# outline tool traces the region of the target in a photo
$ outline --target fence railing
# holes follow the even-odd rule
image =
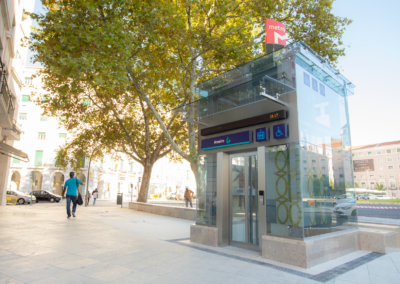
[[[7,107],[7,114],[13,117],[15,108],[10,90],[8,86],[6,75],[6,66],[5,66],[0,57],[0,68],[1,72],[0,77],[1,75],[0,82],[0,90],[1,96],[4,100],[5,104]]]

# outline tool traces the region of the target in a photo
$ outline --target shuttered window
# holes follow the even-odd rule
[[[35,154],[35,159],[34,166],[37,167],[42,166],[43,152],[44,151],[36,151]]]
[[[30,102],[30,96],[28,95],[23,95],[22,98],[22,102]]]
[[[19,119],[22,120],[27,120],[27,113],[20,113],[19,115]]]
[[[13,158],[13,164],[19,164],[20,162],[20,160],[15,158]]]
[[[46,133],[44,132],[39,132],[38,135],[38,139],[41,140],[45,140],[46,136]]]
[[[64,140],[67,136],[67,134],[65,133],[59,133],[59,138],[64,138]]]
[[[47,121],[48,119],[48,117],[46,116],[40,116],[40,121]]]

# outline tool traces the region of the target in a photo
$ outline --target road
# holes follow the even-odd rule
[[[364,217],[383,218],[396,219],[400,219],[400,205],[385,205],[375,204],[361,203],[357,203],[358,209],[358,215]],[[374,208],[381,207],[387,208],[391,207],[395,207],[399,209],[378,209],[366,208],[362,208],[363,206],[374,207]]]

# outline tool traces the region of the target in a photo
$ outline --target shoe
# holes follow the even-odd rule
[[[72,214],[73,217],[76,217],[74,211]]]
[[[67,217],[69,220],[71,216],[67,216]]]

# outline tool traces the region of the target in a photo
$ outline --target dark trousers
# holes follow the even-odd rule
[[[67,207],[67,215],[70,216],[71,216],[71,213],[70,209],[71,205],[71,200],[73,205],[72,208],[72,213],[74,213],[76,212],[77,202],[77,196],[70,195],[66,195],[67,203],[66,201]]]

